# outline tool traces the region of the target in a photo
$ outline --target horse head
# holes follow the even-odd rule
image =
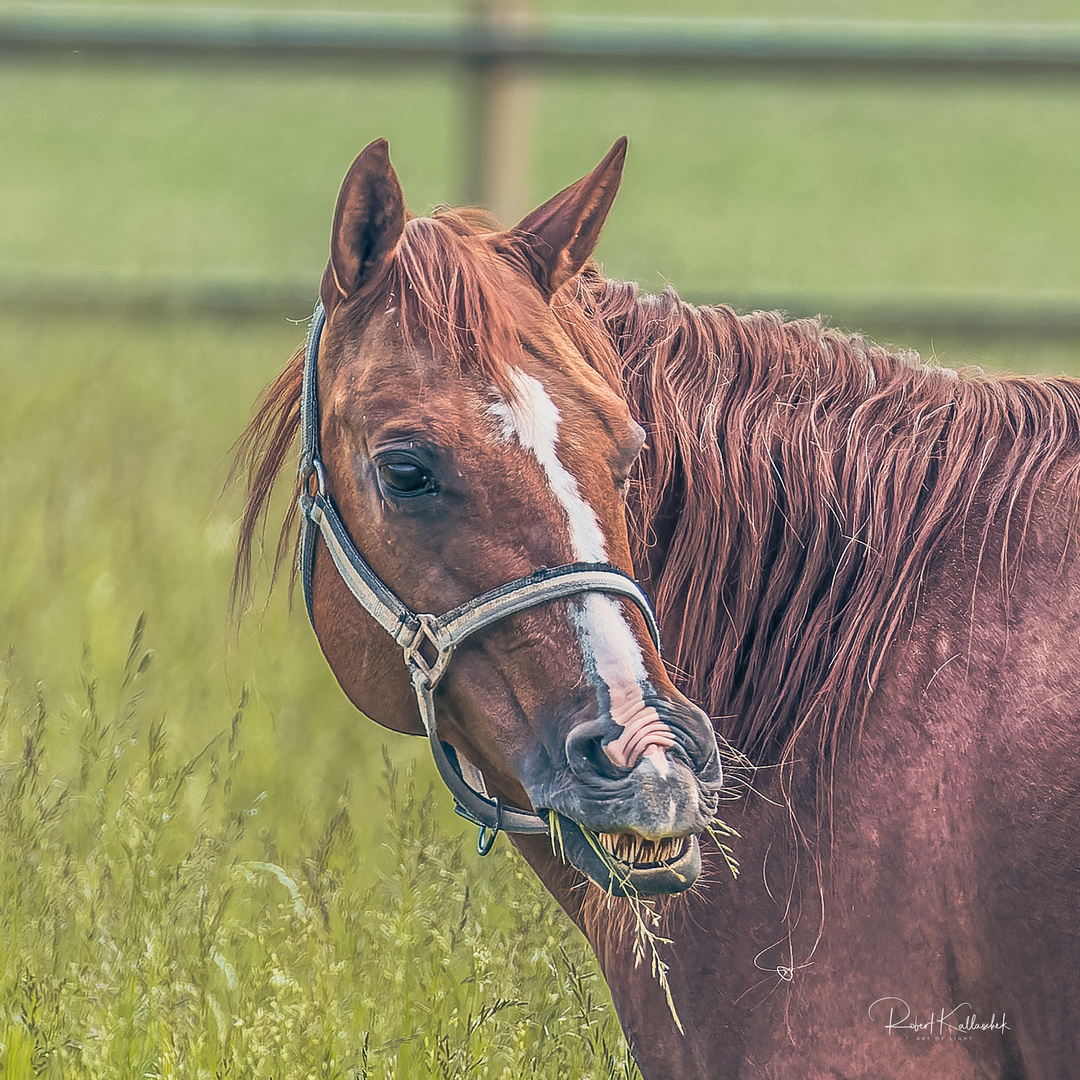
[[[605,890],[648,895],[679,892],[693,884],[701,867],[697,836],[714,818],[722,776],[710,719],[675,688],[661,659],[647,602],[618,587],[617,571],[633,575],[624,495],[646,436],[621,396],[611,344],[568,321],[558,299],[589,259],[618,188],[627,144],[620,139],[594,171],[505,231],[478,211],[439,211],[427,219],[409,215],[383,139],[360,153],[345,177],[334,214],[329,259],[320,290],[325,326],[309,349],[317,442],[321,449],[320,485],[364,565],[411,612],[443,614],[548,569],[604,566],[599,583],[563,596],[523,602],[447,648],[439,675],[423,686],[439,723],[434,749],[450,744],[456,770],[475,777],[498,807],[522,807],[549,825],[560,854]],[[424,699],[402,658],[402,639],[361,605],[327,551],[334,538],[324,527],[323,540],[311,539],[309,610],[322,650],[345,693],[366,716],[398,732],[425,733]]]

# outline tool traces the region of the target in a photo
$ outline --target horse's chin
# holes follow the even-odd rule
[[[635,835],[586,832],[582,827],[565,816],[559,815],[555,841],[556,851],[606,893],[618,897],[644,898],[681,893],[693,886],[701,872],[701,853],[697,835],[673,837],[658,841],[648,841]]]

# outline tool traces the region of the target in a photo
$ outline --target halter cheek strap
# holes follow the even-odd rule
[[[357,549],[329,494],[320,449],[317,379],[317,359],[326,314],[320,301],[315,307],[306,342],[301,409],[300,509],[301,521],[300,568],[306,608],[314,628],[313,573],[316,538],[321,536],[337,571],[356,600],[400,646],[436,766],[455,800],[456,812],[480,827],[478,850],[486,855],[500,830],[513,833],[548,833],[547,820],[534,812],[503,806],[500,799],[487,796],[481,773],[439,738],[433,693],[445,673],[456,647],[469,637],[512,614],[552,601],[588,592],[599,592],[626,597],[640,609],[657,649],[661,646],[657,621],[640,586],[619,568],[605,563],[578,563],[545,569],[496,588],[440,616],[412,611],[375,573]]]

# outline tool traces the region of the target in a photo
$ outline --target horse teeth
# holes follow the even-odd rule
[[[642,867],[660,865],[675,861],[683,852],[685,845],[685,839],[680,837],[665,837],[658,840],[649,840],[632,833],[602,833],[597,834],[603,849],[621,862],[631,865]]]

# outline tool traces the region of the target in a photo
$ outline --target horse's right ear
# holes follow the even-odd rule
[[[389,158],[388,145],[386,139],[377,139],[369,144],[356,158],[345,176],[336,204],[330,247],[330,258],[322,280],[320,294],[328,319],[338,303],[359,293],[380,278],[391,257],[404,228],[406,214],[402,190]]]

